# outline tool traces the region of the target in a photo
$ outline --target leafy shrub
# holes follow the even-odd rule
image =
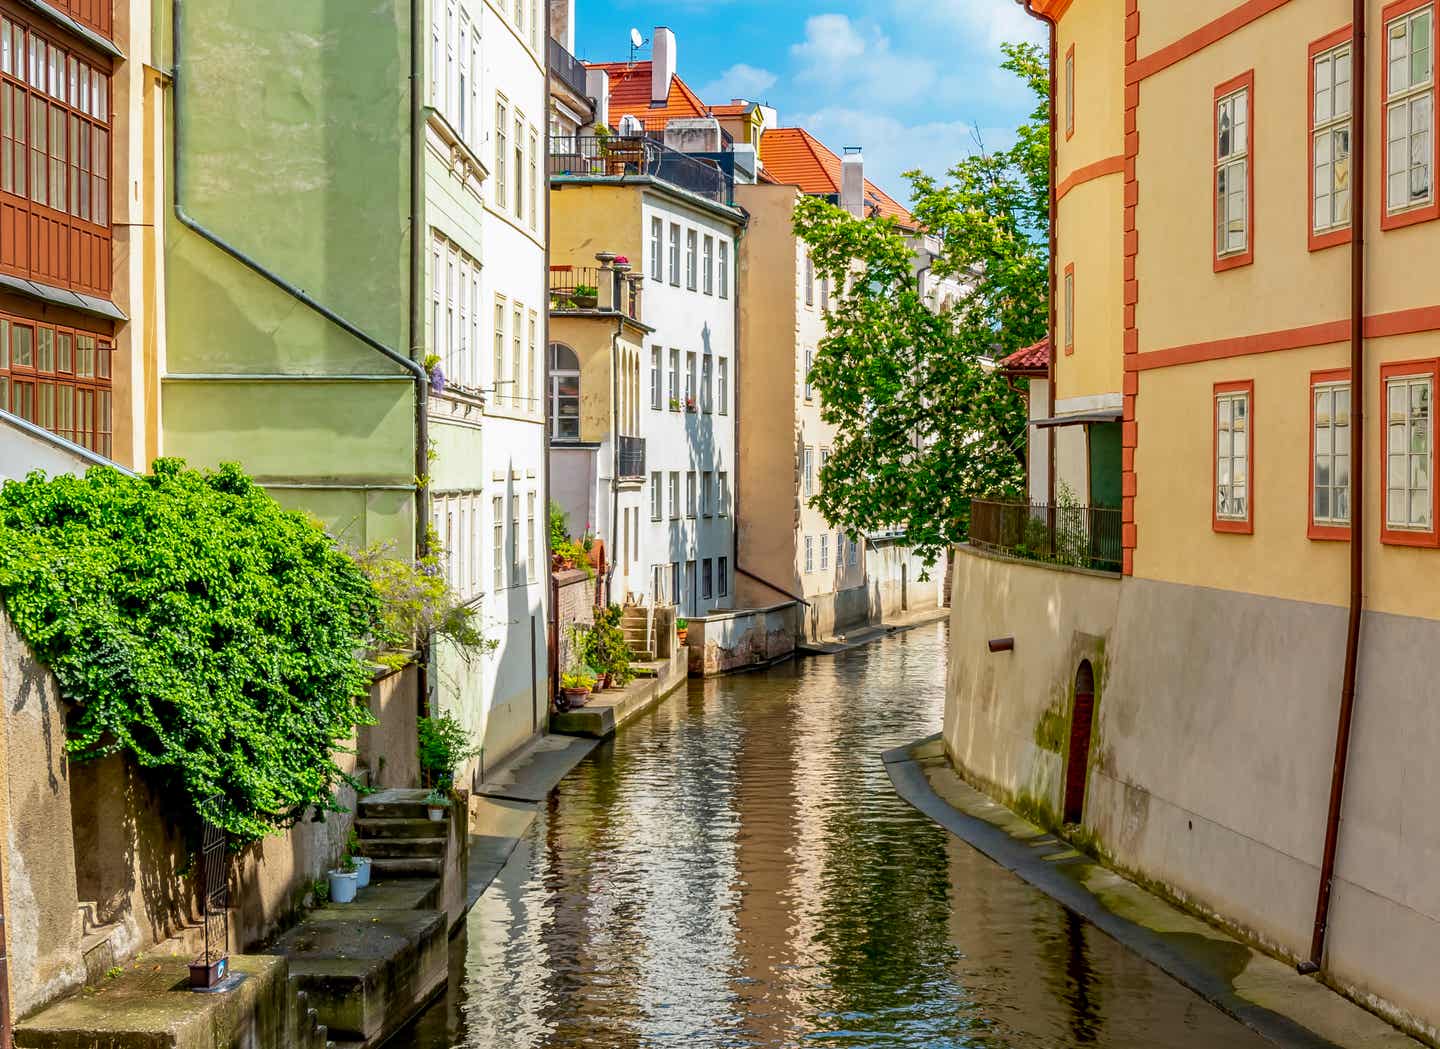
[[[469,733],[453,715],[444,713],[434,717],[421,717],[418,722],[419,758],[421,767],[430,782],[447,783],[459,766],[479,754],[482,748],[473,744]]]
[[[596,682],[595,677],[586,673],[577,672],[561,674],[561,687],[566,690],[593,689]]]
[[[549,506],[549,522],[552,571],[577,568],[586,572],[592,580],[596,572],[589,559],[588,546],[574,540],[570,536],[568,515],[558,504],[552,501]]]
[[[241,845],[291,825],[312,805],[336,811],[333,791],[348,779],[331,757],[360,725],[373,723],[366,701],[373,673],[361,654],[383,634],[381,598],[358,566],[300,513],[286,511],[232,463],[202,474],[173,459],[160,459],[149,477],[130,477],[108,468],[93,468],[82,478],[36,474],[0,487],[0,597],[20,634],[54,674],[76,710],[69,720],[67,749],[78,762],[126,752],[154,779],[163,796],[222,827]]]
[[[587,664],[602,673],[610,673],[619,685],[627,685],[634,676],[631,667],[631,654],[620,625],[623,613],[620,605],[612,604],[608,608],[597,610],[594,623],[581,640],[581,656]]]

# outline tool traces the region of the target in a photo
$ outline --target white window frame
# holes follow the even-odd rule
[[[719,357],[717,361],[718,376],[717,380],[718,415],[728,415],[728,357]]]
[[[664,221],[658,217],[652,217],[650,245],[651,250],[650,271],[650,278],[658,282],[663,282],[665,261],[664,254]]]
[[[802,377],[804,400],[808,402],[813,401],[813,385],[810,379],[810,375],[813,368],[813,363],[814,355],[813,351],[806,350],[804,357],[804,373]]]
[[[702,355],[701,364],[700,397],[700,406],[702,411],[707,414],[712,412],[713,406],[712,398],[713,386],[714,358],[711,353],[707,352]]]
[[[690,402],[696,401],[697,393],[696,351],[688,351],[686,355],[685,394],[685,406],[688,410]]]
[[[678,520],[680,516],[680,487],[679,472],[671,470],[669,474],[669,516],[671,520]]]
[[[660,410],[663,406],[663,379],[662,350],[660,346],[653,346],[651,350],[651,392],[650,405],[653,410]]]
[[[803,449],[803,494],[808,497],[814,494],[814,479],[815,451],[814,447],[806,445]]]
[[[1427,5],[1391,20],[1385,27],[1385,95],[1387,139],[1385,146],[1385,198],[1387,215],[1395,215],[1428,205],[1435,200],[1434,177],[1435,92],[1434,5]],[[1424,77],[1414,79],[1413,46],[1417,38],[1422,39],[1427,60]],[[1423,196],[1415,196],[1416,176],[1422,172],[1425,184]],[[1426,126],[1422,133],[1415,130],[1415,115],[1425,113]],[[1397,55],[1397,28],[1404,46]],[[1396,203],[1397,184],[1406,199]],[[1417,150],[1417,143],[1423,143],[1423,150]],[[1416,32],[1424,24],[1424,34]],[[1403,128],[1398,139],[1397,128]]]
[[[819,534],[819,563],[820,571],[824,572],[829,569],[829,532]]]
[[[716,578],[716,591],[717,597],[722,598],[728,597],[729,593],[729,560],[727,556],[722,556],[717,559]]]
[[[539,168],[539,160],[540,148],[538,130],[531,124],[529,132],[529,173],[530,193],[528,222],[531,230],[538,230]]]
[[[713,489],[714,475],[712,471],[705,470],[701,474],[701,512],[703,517],[710,518],[715,516],[714,509],[715,502]]]
[[[670,395],[669,399],[672,403],[671,411],[679,411],[683,409],[683,402],[681,392],[681,376],[680,353],[679,349],[672,347],[669,351],[669,385]]]
[[[685,260],[686,289],[690,291],[696,291],[698,286],[698,231],[692,228],[686,231]]]
[[[493,522],[492,526],[493,588],[497,591],[504,589],[505,584],[504,567],[504,496],[492,496],[492,508]]]
[[[1387,469],[1386,474],[1385,521],[1387,530],[1427,534],[1436,530],[1433,516],[1434,494],[1434,376],[1429,370],[1411,374],[1390,374],[1384,380]],[[1425,413],[1418,420],[1412,409],[1415,390],[1424,390]],[[1412,513],[1416,496],[1423,493],[1424,520],[1417,520]],[[1403,500],[1406,512],[1404,520],[1396,520],[1394,500],[1397,493]],[[1395,395],[1402,390],[1405,402],[1398,421],[1396,417]],[[1424,486],[1414,484],[1416,463],[1423,464]],[[1424,449],[1418,452],[1414,450],[1414,436],[1423,433]]]
[[[1351,126],[1353,87],[1350,44],[1346,42],[1319,53],[1311,60],[1314,91],[1312,101],[1311,158],[1313,177],[1312,214],[1312,232],[1320,234],[1350,227],[1350,186]],[[1337,173],[1343,162],[1343,177]]]
[[[717,471],[717,488],[718,516],[723,517],[729,516],[729,478],[728,471]]]
[[[536,516],[536,493],[532,491],[526,494],[527,512],[527,528],[526,549],[527,579],[537,579],[536,570],[537,525]]]
[[[1249,196],[1250,190],[1249,177],[1251,126],[1250,92],[1248,86],[1238,88],[1216,100],[1213,184],[1216,196],[1214,241],[1215,257],[1222,260],[1244,255],[1250,248]],[[1237,247],[1232,241],[1236,220],[1241,241]],[[1237,129],[1243,129],[1243,135],[1237,133]],[[1239,191],[1233,187],[1238,182]],[[1238,201],[1238,221],[1236,215]]]
[[[669,283],[676,288],[680,286],[681,273],[680,269],[681,261],[681,226],[677,223],[671,223],[669,227]]]
[[[1215,428],[1215,452],[1217,460],[1213,498],[1215,519],[1222,522],[1249,523],[1252,506],[1253,465],[1250,461],[1252,414],[1251,393],[1247,390],[1218,391],[1214,396],[1214,412],[1211,423]],[[1243,414],[1243,428],[1236,425]],[[1236,455],[1237,441],[1243,453]],[[1243,406],[1243,412],[1236,413],[1236,406]],[[1237,507],[1236,498],[1244,500]],[[1243,480],[1235,480],[1243,472]],[[1242,493],[1236,497],[1236,489]]]
[[[1068,351],[1073,351],[1075,342],[1074,317],[1075,296],[1074,291],[1074,272],[1073,267],[1067,267],[1064,276],[1063,301],[1063,313],[1064,333],[1063,346]]]
[[[663,519],[663,484],[661,471],[651,471],[651,521],[659,521]]]
[[[814,560],[813,537],[807,534],[804,538],[804,572],[808,574],[814,572]]]
[[[718,268],[718,298],[727,299],[729,295],[729,241],[722,236],[719,243]]]
[[[695,470],[686,471],[685,480],[685,516],[691,520],[697,517],[697,474]]]
[[[505,211],[508,203],[507,168],[507,130],[509,118],[509,110],[507,100],[497,94],[496,102],[495,155],[495,195],[494,199],[496,210]]]
[[[702,254],[702,290],[704,295],[714,295],[714,237],[710,234],[706,234],[703,239]]]
[[[1351,417],[1351,382],[1346,379],[1313,383],[1312,391],[1313,456],[1311,478],[1311,503],[1312,521],[1317,525],[1332,527],[1348,527],[1350,523],[1350,456],[1349,429]],[[1320,499],[1323,491],[1326,509],[1321,510]],[[1343,500],[1345,505],[1343,514],[1336,511]],[[1345,481],[1340,480],[1342,468]],[[1322,468],[1325,480],[1322,484]]]

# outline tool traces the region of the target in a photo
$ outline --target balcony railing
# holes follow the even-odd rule
[[[547,54],[549,70],[561,81],[582,97],[588,97],[585,66],[559,42],[552,37],[548,42],[548,50]]]
[[[549,284],[550,309],[555,310],[580,309],[614,309],[609,290],[614,273],[594,267],[580,267],[559,265],[550,267]],[[621,280],[619,290],[621,310],[632,319],[640,321],[640,281]]]
[[[668,182],[680,188],[727,206],[733,203],[733,168],[729,170],[713,159],[682,153],[644,136],[612,136],[608,138],[585,136],[563,136],[552,139],[548,168],[549,177],[608,177],[647,176]]]
[[[1041,504],[976,500],[971,503],[969,539],[972,546],[1036,562],[1119,573],[1122,565],[1122,517],[1120,509],[1114,508],[1068,505],[1052,506]]]
[[[631,436],[620,436],[618,448],[618,477],[628,479],[644,479],[646,472],[646,438]]]

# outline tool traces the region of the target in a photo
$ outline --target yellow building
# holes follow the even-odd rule
[[[1417,1033],[1436,1038],[1440,896],[1428,887],[1440,822],[1428,803],[1440,717],[1430,700],[1440,616],[1435,444],[1431,408],[1440,374],[1440,316],[1431,275],[1440,252],[1434,57],[1440,43],[1435,0],[1369,3],[1361,53],[1345,0],[1196,4],[1183,0],[1030,0],[1028,8],[1052,27],[1054,128],[1053,405],[1032,411],[1036,441],[1055,434],[1054,481],[1080,496],[1068,507],[1032,466],[1032,499],[1053,511],[986,509],[957,563],[947,748],[966,775],[1051,824],[1077,823],[1115,865],[1141,873],[1295,962],[1317,962],[1326,981]],[[1119,519],[1096,498],[1095,427],[1121,418]],[[1341,807],[1330,810],[1337,749],[1345,769]],[[1014,637],[1014,651],[990,655],[985,639]],[[1343,697],[1353,696],[1353,734],[1344,735]],[[1026,528],[1054,541],[1018,543]],[[1333,870],[1329,900],[1317,889]]]

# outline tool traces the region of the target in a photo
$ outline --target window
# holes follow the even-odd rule
[[[679,350],[671,347],[669,358],[670,379],[669,384],[671,410],[679,411],[681,407],[680,370],[680,361]]]
[[[518,581],[521,577],[521,573],[523,565],[520,553],[520,513],[519,498],[518,493],[511,496],[511,504],[512,514],[510,540],[510,554],[512,569],[512,581]]]
[[[677,288],[680,284],[680,238],[681,234],[680,225],[672,223],[669,228],[669,283]]]
[[[1064,273],[1063,302],[1063,319],[1064,331],[1063,344],[1065,355],[1071,355],[1074,351],[1074,263],[1066,266]]]
[[[823,478],[823,474],[832,451],[828,448],[820,448],[819,471],[817,475],[817,485],[823,489],[824,483]]]
[[[35,322],[0,314],[0,408],[108,458],[112,453],[112,347],[109,336],[76,329]]]
[[[1350,404],[1351,392],[1348,369],[1311,373],[1311,499],[1309,537],[1315,539],[1345,539],[1349,537],[1350,457],[1351,440],[1350,421]]]
[[[580,374],[578,358],[572,349],[562,344],[552,343],[550,347],[550,420],[551,440],[559,442],[574,442],[580,440]]]
[[[526,495],[527,507],[527,522],[526,545],[527,578],[536,579],[536,495],[533,491]]]
[[[812,536],[806,535],[804,538],[804,572],[809,573],[814,572],[814,561],[813,540]]]
[[[524,313],[520,305],[515,303],[513,311],[511,376],[510,381],[510,402],[512,409],[518,407],[520,402],[523,361],[522,354],[522,341]],[[497,396],[497,406],[500,401]]]
[[[1310,170],[1311,214],[1310,249],[1314,250],[1348,241],[1350,221],[1351,49],[1348,42],[1326,48],[1327,44],[1347,40],[1350,30],[1344,29],[1311,47],[1310,83],[1311,129],[1311,166]]]
[[[658,521],[662,519],[662,501],[663,497],[662,488],[662,475],[659,471],[651,473],[650,479],[651,493],[651,521]]]
[[[497,98],[496,107],[495,142],[495,201],[496,207],[503,210],[508,202],[507,169],[507,141],[506,130],[508,122],[508,107],[503,99]]]
[[[716,575],[717,595],[722,598],[727,597],[729,588],[729,570],[728,557],[718,557]]]
[[[849,563],[852,567],[858,564],[859,543],[852,536],[849,547]]]
[[[1385,492],[1385,512],[1381,534],[1382,542],[1406,545],[1436,546],[1436,493],[1434,481],[1435,444],[1432,432],[1432,405],[1440,362],[1426,360],[1382,365],[1381,372],[1386,447],[1382,465],[1382,485]]]
[[[695,519],[697,507],[696,478],[696,472],[692,470],[686,472],[686,517]]]
[[[1216,531],[1248,533],[1252,532],[1253,494],[1251,489],[1249,464],[1252,460],[1253,442],[1252,411],[1253,381],[1219,383],[1214,387],[1215,463],[1215,492],[1213,525]]]
[[[525,395],[523,400],[524,410],[527,414],[537,413],[540,409],[538,402],[539,384],[537,372],[538,360],[538,346],[537,342],[538,316],[535,311],[530,311],[528,317],[527,364],[525,380]]]
[[[526,0],[514,0],[513,12],[514,22],[521,38],[523,39],[525,35],[525,10]]]
[[[529,225],[532,230],[538,230],[539,173],[538,173],[540,149],[537,131],[532,127],[529,133],[529,186],[530,190],[529,205]]]
[[[525,167],[525,124],[522,116],[517,110],[514,117],[514,140],[513,144],[514,156],[513,176],[514,180],[514,195],[513,212],[517,221],[524,218],[525,197],[523,180]]]
[[[721,238],[719,245],[719,289],[718,294],[721,299],[728,298],[729,288],[729,242]]]
[[[672,603],[678,606],[683,602],[683,594],[681,588],[681,566],[679,562],[670,562],[671,592],[670,596]]]
[[[822,275],[820,283],[820,305],[822,312],[828,312],[830,307],[830,279],[828,275]]]
[[[814,448],[806,445],[803,450],[803,492],[806,497],[812,495],[814,490]]]
[[[431,32],[430,85],[431,105],[443,110],[444,95],[443,64],[442,54],[443,50],[442,42],[445,37],[445,6],[442,0],[431,0],[430,9],[430,18]],[[8,34],[3,44],[8,48],[9,42]]]
[[[650,275],[653,280],[659,281],[663,280],[664,259],[663,254],[663,220],[654,216],[651,220],[650,249]]]
[[[717,475],[717,489],[718,511],[719,516],[724,517],[728,516],[729,510],[729,491],[728,472],[720,471]]]
[[[666,599],[665,587],[666,577],[665,566],[655,563],[652,567],[652,596],[654,603],[658,606],[664,603]]]
[[[807,251],[804,262],[805,306],[814,306],[814,267],[813,260]]]
[[[1434,6],[1404,2],[1390,7],[1404,12],[1386,23],[1385,50],[1385,104],[1382,113],[1383,134],[1386,145],[1386,192],[1382,228],[1390,228],[1437,216],[1432,182],[1436,151],[1433,129],[1434,105]]]
[[[504,519],[503,496],[494,496],[492,500],[493,541],[492,546],[493,568],[493,588],[497,591],[504,588]]]
[[[696,355],[695,351],[689,351],[686,356],[685,396],[686,407],[691,409],[695,408],[696,388]]]
[[[713,564],[712,559],[707,558],[702,561],[701,568],[701,597],[705,600],[713,600],[714,587]]]
[[[678,519],[680,515],[680,484],[678,471],[670,471],[669,476],[669,515],[672,520]]]
[[[703,240],[703,258],[702,285],[703,293],[707,295],[714,295],[714,237],[707,234]]]
[[[713,484],[714,476],[711,471],[703,471],[701,475],[701,489],[702,515],[708,518],[714,516],[714,497]]]
[[[530,0],[530,46],[538,52],[540,48],[540,36],[541,20],[539,12],[539,0]]]
[[[500,385],[505,373],[505,357],[506,335],[505,331],[506,303],[504,297],[497,297],[495,306],[494,327],[494,351],[493,372],[491,396],[494,403],[498,405],[500,401]]]
[[[660,347],[654,346],[651,352],[651,382],[650,401],[652,409],[658,410],[662,407],[663,395],[663,379]]]
[[[829,567],[829,532],[819,535],[819,566],[821,571],[826,571]]]
[[[685,562],[683,599],[689,615],[695,615],[696,563],[693,559]]]
[[[712,412],[713,356],[708,352],[702,355],[701,370],[701,409],[707,413]]]
[[[813,386],[811,380],[811,373],[813,369],[813,351],[807,351],[804,356],[804,371],[803,382],[804,398],[807,402],[813,400]]]
[[[697,241],[698,235],[696,230],[690,228],[686,235],[686,251],[685,256],[686,286],[688,290],[693,291],[697,290]]]
[[[728,415],[728,358],[718,358],[718,411],[720,415]]]
[[[1073,136],[1075,123],[1075,48],[1072,43],[1066,54],[1064,74],[1065,78],[1064,90],[1065,94],[1065,137],[1068,141]]]
[[[433,352],[441,358],[447,383],[472,387],[479,385],[478,367],[475,348],[479,339],[478,320],[475,314],[480,292],[481,264],[437,232],[433,238],[431,257],[432,318]]]
[[[1215,270],[1219,271],[1247,264],[1253,260],[1251,199],[1253,194],[1252,170],[1249,155],[1251,121],[1249,107],[1253,77],[1253,71],[1216,88],[1215,115]]]

